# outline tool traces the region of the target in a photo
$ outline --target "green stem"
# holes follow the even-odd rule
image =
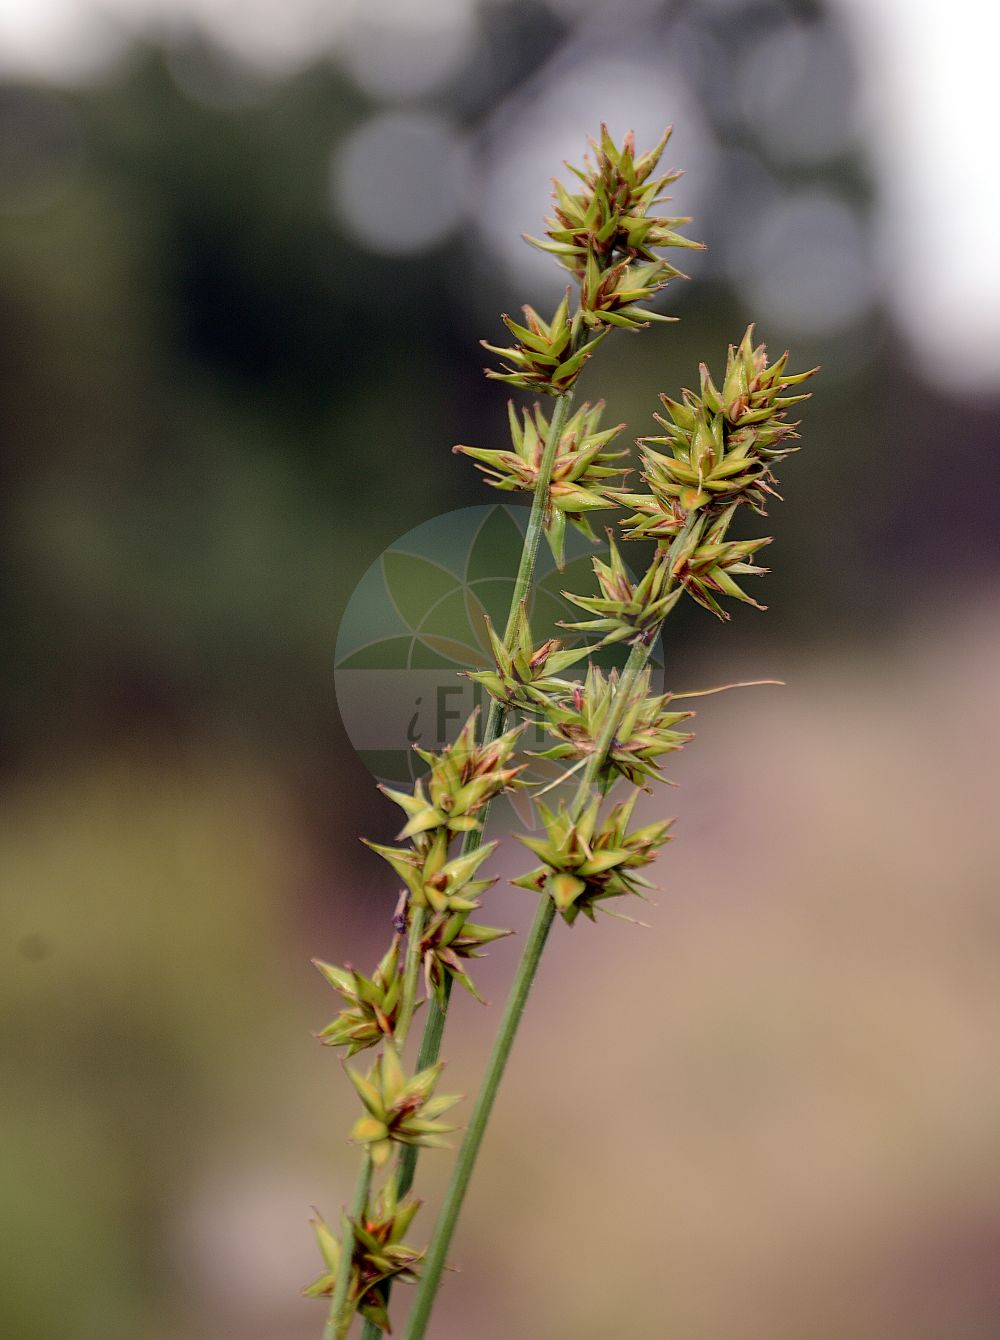
[[[343,1340],[349,1331],[353,1313],[347,1306],[353,1258],[354,1235],[353,1222],[345,1226],[341,1244],[341,1252],[323,1340]],[[356,1187],[350,1218],[354,1221],[362,1217],[367,1207],[372,1175],[372,1161],[370,1156],[366,1155]]]
[[[420,944],[426,917],[426,908],[416,906],[413,910],[407,934],[407,950],[405,962],[401,1002],[394,1035],[396,1046],[401,1049],[407,1035],[416,1005],[416,993],[421,959]]]
[[[569,391],[556,399],[540,463],[505,628],[504,642],[509,645],[520,605],[530,590],[549,503],[549,493],[555,456],[569,416],[573,393]],[[428,1003],[424,1029],[416,1066],[418,1072],[436,1063],[440,1052],[452,982],[448,976],[444,983],[444,1005],[433,996]],[[401,1199],[410,1189],[414,1181],[418,1151],[417,1146],[404,1146],[399,1155],[395,1175],[397,1196]],[[482,744],[487,747],[502,734],[507,720],[507,708],[492,698],[483,730]],[[460,850],[463,855],[480,847],[490,808],[488,801],[482,812],[480,829],[466,831]],[[373,1323],[366,1320],[360,1340],[379,1340],[381,1333]]]
[[[424,1263],[420,1285],[404,1340],[422,1340],[431,1315],[446,1258],[504,1071],[555,915],[555,904],[547,892],[542,892],[489,1061]],[[610,749],[630,696],[663,627],[662,621],[648,641],[634,645],[621,675],[611,708],[579,785],[570,812],[574,820],[580,817]],[[691,515],[674,541],[666,560],[669,567],[667,590],[674,584],[673,569],[680,552],[698,523],[695,515]]]
[[[416,1066],[417,1073],[435,1064],[438,1058],[447,1014],[446,1008],[451,989],[451,977],[444,981],[445,1009],[441,1009],[433,996],[428,1004],[428,1012]],[[416,1146],[406,1145],[400,1150],[396,1173],[397,1196],[401,1199],[410,1189],[414,1180],[418,1150]],[[379,1334],[376,1327],[370,1335],[363,1333],[363,1340],[376,1340]]]
[[[406,1340],[416,1340],[424,1335],[435,1300],[445,1259],[496,1096],[517,1030],[555,914],[555,904],[549,896],[543,895],[538,904],[535,915],[464,1140],[456,1160],[448,1190],[422,1270],[421,1282],[406,1333]]]

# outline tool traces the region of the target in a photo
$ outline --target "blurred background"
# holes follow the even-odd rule
[[[686,385],[754,320],[771,349],[823,367],[774,515],[766,616],[742,609],[726,627],[694,608],[674,618],[666,674],[674,688],[775,675],[790,686],[707,700],[672,775],[682,786],[648,803],[678,815],[652,926],[557,927],[463,1221],[434,1334],[444,1340],[599,1340],[636,1333],[671,1340],[986,1340],[1000,1334],[1000,1103],[997,752],[1000,285],[992,92],[1000,19],[979,0],[457,0],[0,0],[0,566],[5,647],[0,714],[0,1044],[6,1078],[1,1109],[0,1332],[17,1340],[309,1340],[324,1312],[297,1292],[317,1271],[308,1207],[335,1218],[357,1168],[344,1136],[355,1110],[335,1057],[310,1037],[336,1010],[309,957],[369,965],[385,940],[395,886],[355,835],[387,839],[398,825],[342,731],[332,681],[340,615],[363,572],[400,535],[437,514],[488,500],[454,443],[503,444],[505,395],[482,377],[479,337],[498,338],[498,312],[557,299],[561,272],[519,239],[542,230],[550,178],[605,121],[648,146],[673,121],[667,164],[687,169],[674,200],[708,247],[664,296],[679,325],[609,338],[580,383],[635,435],[650,430],[656,392]],[[498,1014],[461,999],[448,1037],[449,1089],[473,1089]],[[486,920],[523,927],[531,898],[500,883]],[[410,1236],[425,1241],[448,1158],[422,1161],[427,1207]],[[480,979],[501,1000],[519,949],[498,945]]]

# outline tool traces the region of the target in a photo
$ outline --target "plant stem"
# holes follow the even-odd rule
[[[547,891],[542,892],[493,1048],[422,1269],[422,1277],[404,1340],[422,1340],[433,1308],[447,1254],[521,1017],[555,916],[555,903]],[[612,744],[629,698],[663,627],[662,620],[649,640],[633,646],[620,678],[611,708],[578,787],[570,811],[573,820],[580,818]],[[674,584],[673,571],[677,558],[698,522],[692,514],[674,541],[666,560],[669,567],[667,590]]]
[[[416,994],[420,963],[420,944],[426,917],[426,908],[416,907],[413,911],[407,934],[407,945],[401,1001],[394,1037],[397,1048],[401,1048],[406,1038],[416,1005]]]
[[[344,1229],[338,1268],[327,1321],[324,1331],[324,1340],[343,1340],[350,1328],[353,1313],[347,1306],[353,1258],[354,1235],[352,1222]],[[356,1188],[350,1218],[357,1221],[364,1213],[367,1205],[372,1175],[372,1159],[366,1154]]]
[[[539,902],[472,1115],[454,1167],[448,1190],[422,1270],[421,1282],[406,1333],[406,1340],[417,1340],[424,1335],[434,1303],[449,1246],[515,1036],[555,914],[555,906],[551,897],[544,893]]]
[[[438,1059],[446,1018],[446,1009],[440,1007],[433,996],[428,1004],[428,1012],[416,1066],[417,1073],[434,1064]],[[418,1150],[417,1146],[405,1145],[400,1152],[396,1172],[397,1195],[401,1198],[410,1190],[414,1179]],[[450,997],[451,981],[450,977],[444,981],[445,1002]],[[372,1340],[380,1334],[376,1328],[370,1337],[365,1333],[362,1340]]]
[[[574,393],[570,391],[556,399],[540,463],[504,632],[504,642],[509,645],[520,605],[530,590],[549,503],[549,491],[554,460],[569,414]],[[424,1029],[416,1065],[417,1072],[435,1064],[439,1057],[452,983],[448,976],[444,983],[444,1006],[433,995],[428,1003]],[[411,1188],[415,1176],[418,1148],[407,1144],[399,1153],[395,1175],[397,1197],[402,1198]],[[492,698],[483,730],[482,745],[487,747],[502,734],[507,720],[507,708]],[[460,850],[462,856],[481,846],[490,806],[488,801],[483,808],[480,829],[465,832]],[[373,1323],[365,1321],[360,1340],[377,1340],[381,1333]],[[408,964],[414,941],[411,937],[408,947]]]

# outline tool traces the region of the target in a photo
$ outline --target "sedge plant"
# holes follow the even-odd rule
[[[318,1039],[350,1058],[372,1051],[370,1066],[344,1065],[360,1105],[350,1136],[360,1152],[356,1191],[335,1232],[317,1213],[314,1225],[324,1268],[305,1292],[326,1301],[324,1340],[344,1340],[359,1317],[364,1340],[391,1332],[390,1307],[396,1282],[417,1286],[405,1333],[407,1340],[425,1337],[459,1216],[513,1043],[553,924],[595,920],[650,888],[646,870],[670,839],[670,821],[636,822],[636,796],[662,781],[665,760],[691,740],[688,695],[651,692],[649,658],[669,614],[685,596],[723,620],[731,600],[760,607],[740,583],[764,573],[755,556],[770,541],[732,533],[746,508],[762,514],[776,493],[775,466],[795,448],[797,434],[787,412],[807,396],[797,389],[813,372],[789,373],[787,353],[771,363],[751,328],[730,349],[718,380],[702,364],[696,389],[660,397],[659,432],[639,439],[642,487],[626,487],[625,453],[614,445],[623,427],[601,428],[603,404],[572,404],[579,373],[615,327],[634,333],[671,319],[648,304],[680,272],[661,253],[700,246],[677,231],[691,220],[657,213],[677,172],[658,172],[670,130],[651,151],[638,155],[631,133],[618,146],[604,126],[569,188],[557,181],[545,238],[527,238],[564,268],[570,285],[549,320],[526,306],[522,323],[503,315],[511,345],[484,345],[500,362],[486,376],[548,401],[508,409],[511,446],[503,451],[459,445],[495,489],[530,494],[530,510],[505,628],[488,630],[495,665],[470,675],[490,696],[485,720],[473,713],[453,743],[436,752],[417,750],[427,771],[408,792],[382,788],[404,816],[395,844],[367,843],[400,881],[391,942],[370,977],[350,967],[316,963],[343,1006]],[[453,985],[477,995],[473,961],[508,931],[478,921],[481,900],[496,881],[484,871],[498,844],[484,839],[491,803],[502,794],[534,788],[538,824],[517,839],[536,862],[512,883],[537,895],[537,905],[477,1096],[469,1113],[444,1201],[425,1250],[406,1242],[421,1202],[412,1193],[419,1151],[450,1146],[458,1097],[440,1092],[441,1048]],[[617,512],[621,539],[650,541],[653,556],[638,578],[633,577],[610,530],[606,557],[594,558],[598,595],[565,594],[583,617],[564,624],[578,645],[551,636],[536,642],[527,613],[537,553],[543,535],[562,567],[567,523],[594,539],[592,513]],[[563,798],[543,803],[538,761],[561,770]],[[605,673],[589,660],[609,645],[628,649],[623,668]],[[548,747],[527,751],[524,726],[532,723]],[[420,1045],[408,1045],[418,1007],[424,1007]]]

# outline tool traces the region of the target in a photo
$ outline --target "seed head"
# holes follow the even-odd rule
[[[419,1279],[416,1268],[425,1253],[408,1245],[402,1240],[422,1202],[409,1199],[398,1205],[391,1180],[372,1209],[367,1207],[364,1214],[355,1220],[345,1217],[345,1226],[352,1231],[353,1245],[348,1301],[356,1312],[385,1332],[391,1331],[387,1310],[388,1292],[391,1282],[414,1283]],[[303,1291],[307,1297],[327,1297],[333,1295],[342,1246],[318,1212],[312,1221],[325,1268],[322,1274]]]
[[[664,538],[675,534],[689,512],[700,510],[713,517],[735,503],[745,503],[763,515],[769,497],[776,496],[773,466],[793,451],[797,424],[786,420],[787,409],[809,398],[808,394],[786,395],[782,393],[811,377],[817,369],[794,375],[787,374],[787,352],[769,366],[764,344],[753,345],[753,327],[749,327],[737,349],[730,345],[722,391],[717,388],[706,366],[701,364],[700,393],[684,390],[680,403],[663,394],[661,398],[666,414],[655,416],[665,434],[640,438],[645,479],[650,495],[615,493],[616,498],[637,513],[623,522],[630,538]]]
[[[352,1128],[351,1139],[366,1145],[376,1168],[381,1168],[389,1159],[393,1143],[427,1147],[448,1147],[443,1137],[457,1128],[440,1121],[439,1117],[461,1100],[459,1095],[432,1097],[443,1067],[442,1061],[410,1078],[406,1078],[394,1047],[390,1045],[379,1055],[366,1078],[351,1069],[346,1070],[367,1111]]]
[[[485,369],[487,378],[506,382],[521,389],[534,390],[551,395],[562,395],[573,386],[585,363],[590,358],[606,331],[602,330],[581,345],[582,317],[579,312],[570,320],[567,292],[550,321],[546,322],[529,305],[523,308],[526,324],[522,326],[503,313],[502,320],[517,342],[512,347],[500,347],[481,340],[483,347],[500,357],[504,372]]]
[[[637,157],[633,132],[627,132],[620,148],[614,142],[606,125],[602,125],[599,140],[590,140],[593,157],[586,155],[582,169],[566,164],[580,184],[572,191],[553,181],[554,214],[547,220],[546,240],[527,237],[532,245],[555,256],[567,270],[582,279],[588,260],[592,255],[603,270],[609,267],[616,256],[655,260],[655,250],[669,247],[700,248],[700,243],[689,240],[675,231],[678,226],[691,222],[688,218],[658,216],[650,212],[669,199],[664,190],[682,174],[677,170],[654,176],[673,129],[669,126],[654,149]]]
[[[524,766],[507,767],[522,728],[515,727],[484,747],[476,742],[477,711],[468,718],[455,742],[437,753],[415,748],[415,752],[430,766],[428,774],[416,782],[412,793],[402,792],[380,785],[379,789],[410,817],[398,837],[412,839],[442,828],[450,834],[481,828],[477,813],[501,792],[524,785],[519,776]]]
[[[600,798],[595,796],[579,820],[573,821],[564,807],[553,813],[540,803],[538,807],[546,831],[542,838],[519,836],[519,840],[542,859],[542,866],[512,882],[533,891],[547,891],[566,922],[572,924],[581,912],[593,921],[605,901],[627,894],[643,896],[642,890],[652,886],[636,872],[654,860],[658,849],[668,840],[669,820],[628,832],[628,825],[638,790],[626,801],[614,807],[603,821],[599,821]]]
[[[622,560],[613,535],[609,529],[609,563],[595,557],[592,561],[601,592],[599,597],[585,597],[564,590],[564,598],[598,617],[580,622],[559,624],[567,629],[602,636],[600,647],[620,642],[648,644],[655,636],[662,622],[682,593],[682,588],[674,585],[674,578],[664,556],[658,554],[639,582],[633,582]]]
[[[370,979],[350,967],[340,968],[315,959],[315,965],[327,981],[348,1003],[348,1007],[317,1035],[324,1046],[346,1046],[348,1057],[377,1044],[384,1038],[393,1036],[401,1001],[402,975],[399,950],[400,941],[397,935]]]
[[[468,920],[465,913],[438,913],[426,925],[420,944],[428,996],[434,995],[443,1009],[447,1002],[446,985],[449,979],[458,982],[478,1000],[483,1001],[463,965],[463,960],[483,957],[481,950],[486,945],[514,932],[476,924]]]
[[[649,673],[647,669],[640,676],[622,714],[597,780],[605,794],[620,776],[637,787],[644,787],[649,779],[661,780],[660,761],[665,755],[679,750],[694,737],[688,732],[678,731],[677,726],[693,717],[693,711],[670,711],[671,694],[649,696]],[[569,695],[550,701],[542,725],[557,741],[556,745],[536,756],[551,760],[576,761],[590,757],[596,752],[609,717],[619,712],[622,706],[617,702],[618,674],[613,670],[606,679],[599,668],[591,666],[584,684]]]
[[[487,621],[487,628],[496,667],[495,671],[466,672],[469,679],[484,686],[493,698],[505,707],[534,715],[544,710],[551,695],[572,691],[573,685],[560,677],[565,670],[590,654],[590,648],[586,646],[564,651],[559,639],[549,639],[534,647],[525,605],[522,601],[515,618],[510,646],[505,645]]]
[[[495,879],[473,879],[479,867],[492,854],[498,844],[494,841],[449,860],[447,830],[439,827],[432,835],[421,835],[411,848],[396,848],[363,840],[373,850],[389,863],[403,881],[413,906],[428,908],[435,912],[471,912],[478,907],[477,898],[495,883]]]
[[[620,505],[603,491],[614,481],[629,473],[622,466],[610,464],[627,457],[628,451],[610,451],[606,448],[622,431],[624,424],[600,431],[604,402],[592,406],[585,402],[566,423],[556,448],[544,521],[546,535],[558,566],[563,567],[565,527],[567,520],[591,540],[596,539],[588,521],[588,513]],[[471,457],[492,486],[501,490],[533,493],[537,484],[550,425],[537,402],[532,412],[524,408],[521,421],[512,402],[508,404],[508,413],[513,450],[494,450],[458,445],[453,450]]]

